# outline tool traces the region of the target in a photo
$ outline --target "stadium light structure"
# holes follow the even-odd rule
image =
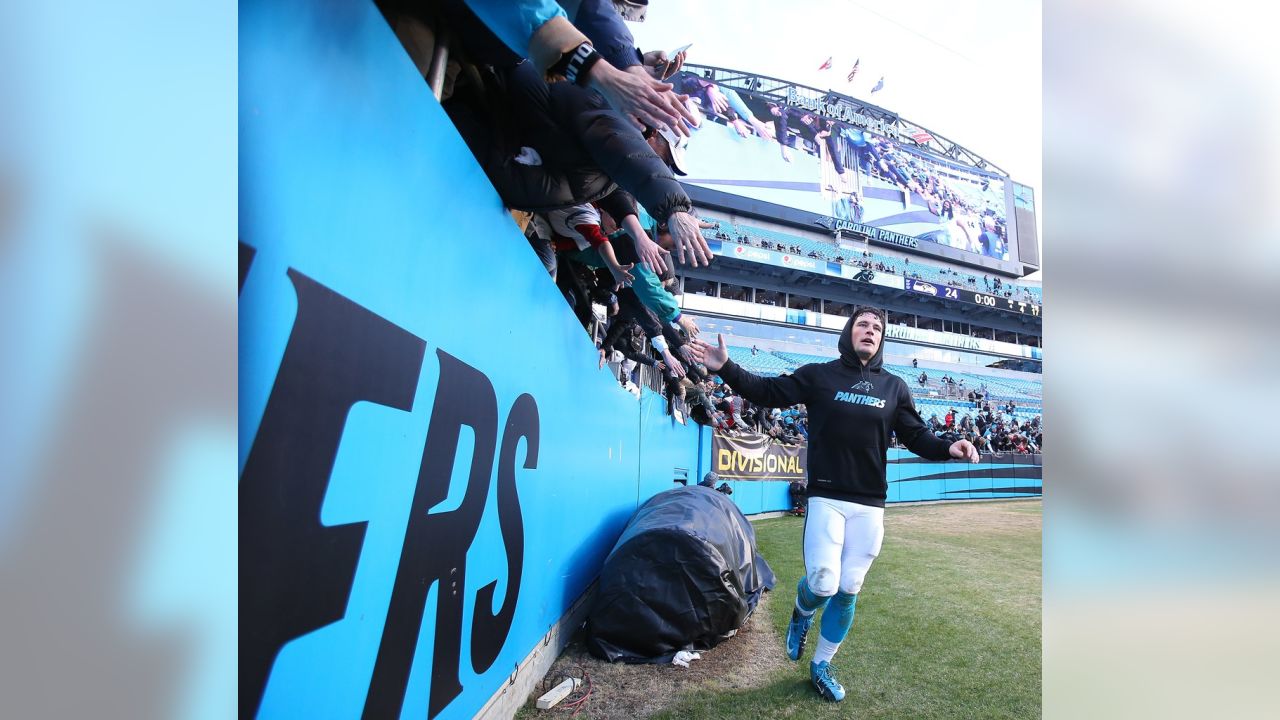
[[[789,100],[795,98],[812,104],[840,106],[855,114],[880,122],[897,135],[896,140],[909,143],[945,158],[983,171],[998,174],[1009,180],[1009,174],[994,163],[927,128],[902,118],[894,112],[833,90],[822,90],[759,74],[724,68],[686,63],[682,69],[708,80],[754,97],[781,104],[790,104]],[[825,112],[818,110],[818,114],[826,116]]]

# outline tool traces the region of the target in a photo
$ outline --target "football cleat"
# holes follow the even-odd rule
[[[801,615],[798,608],[793,608],[793,613],[788,628],[786,639],[786,645],[789,658],[794,661],[798,661],[805,648],[808,632],[817,613],[806,616]]]
[[[835,678],[833,674],[834,668],[826,661],[820,662],[811,662],[811,680],[818,692],[824,699],[834,702],[840,702],[845,696],[845,691],[843,687]]]

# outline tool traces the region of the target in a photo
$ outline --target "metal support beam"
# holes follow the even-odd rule
[[[438,101],[442,99],[443,88],[448,62],[449,54],[448,47],[450,39],[450,34],[446,28],[440,26],[428,74],[427,81],[435,97]]]

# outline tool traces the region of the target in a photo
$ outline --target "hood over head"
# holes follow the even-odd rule
[[[858,306],[850,316],[844,328],[841,333],[838,345],[841,360],[845,365],[855,368],[863,368],[862,363],[854,348],[850,338],[853,325],[855,321],[860,315],[870,313],[876,315],[882,323],[882,330],[887,330],[887,320],[885,312],[881,309],[869,306]],[[880,370],[883,364],[885,341],[884,332],[876,352],[866,366],[868,370],[875,372]]]

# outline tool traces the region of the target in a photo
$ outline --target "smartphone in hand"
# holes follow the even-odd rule
[[[662,69],[661,79],[665,81],[679,69],[679,65],[675,61],[680,54],[685,52],[691,47],[692,43],[689,43],[668,54],[668,60],[660,62],[658,67]]]

